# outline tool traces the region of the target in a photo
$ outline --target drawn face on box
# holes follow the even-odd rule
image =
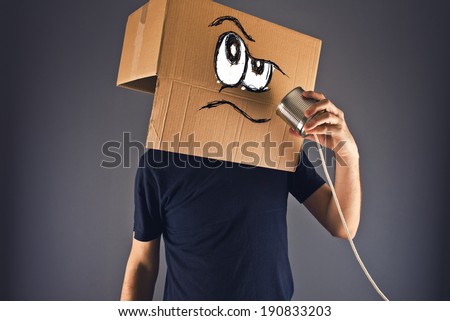
[[[276,108],[284,96],[295,87],[300,86],[308,90],[313,89],[315,81],[321,44],[320,40],[244,13],[209,0],[152,0],[129,16],[126,29],[118,80],[118,84],[124,87],[152,93],[154,97],[146,145],[151,148],[283,170],[292,171],[303,142],[289,134],[289,126],[275,114]],[[219,152],[211,154],[211,149]]]
[[[221,34],[216,45],[214,57],[214,68],[218,83],[222,85],[219,92],[227,88],[238,88],[256,93],[260,93],[270,90],[269,85],[271,81],[273,72],[278,71],[285,76],[287,76],[276,63],[266,59],[256,58],[252,56],[248,47],[242,38],[236,33],[232,31],[228,31]],[[264,118],[254,118],[234,103],[228,100],[211,101],[200,109],[211,108],[223,105],[229,105],[242,115],[242,116],[255,123],[264,123],[270,121],[270,119]],[[208,27],[214,27],[220,25],[226,21],[232,22],[242,33],[245,38],[251,43],[256,41],[250,36],[237,18],[230,16],[221,16],[214,20]]]

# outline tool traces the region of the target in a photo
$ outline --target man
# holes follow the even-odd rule
[[[316,172],[303,152],[295,172],[290,172],[223,162],[214,160],[153,150],[149,150],[141,160],[136,178],[134,239],[126,269],[121,300],[151,300],[158,273],[159,261],[160,235],[164,235],[166,249],[167,271],[164,300],[290,300],[293,293],[293,284],[288,256],[286,214],[288,192],[304,205],[334,237],[348,239],[343,227],[329,187]],[[320,111],[324,112],[308,122],[305,128],[309,138],[313,139],[313,134],[317,134],[320,144],[335,151],[337,158],[334,184],[352,239],[356,233],[360,220],[361,193],[358,148],[345,122],[344,113],[320,93],[310,91],[304,93],[304,97],[319,100],[304,113],[308,118]],[[200,166],[181,166],[198,161]]]

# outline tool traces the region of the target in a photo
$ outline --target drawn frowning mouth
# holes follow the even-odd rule
[[[222,105],[228,105],[230,106],[241,114],[246,118],[255,123],[264,123],[269,121],[271,120],[266,118],[260,119],[256,119],[247,114],[247,113],[238,107],[238,106],[231,102],[226,100],[221,100],[219,101],[214,101],[210,102],[206,105],[200,108],[199,110],[204,109],[208,109],[216,107]]]
[[[272,78],[273,71],[277,70],[285,76],[287,76],[276,63],[269,60],[255,58],[251,54],[243,40],[239,35],[232,31],[228,31],[219,36],[219,39],[215,49],[214,62],[215,73],[219,83],[222,85],[219,92],[227,88],[235,88],[240,87],[241,89],[256,93],[266,92],[270,90],[268,86]],[[270,121],[270,118],[256,119],[252,117],[232,102],[225,100],[219,100],[210,102],[198,110],[214,108],[223,105],[231,106],[235,110],[249,120],[255,123],[264,123]],[[223,16],[214,20],[208,27],[212,27],[220,25],[225,21],[232,21],[237,27],[250,42],[256,42],[245,30],[237,18],[229,16]]]

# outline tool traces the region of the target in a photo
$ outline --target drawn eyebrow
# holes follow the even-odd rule
[[[230,21],[234,23],[249,41],[255,42],[255,40],[246,32],[238,19],[234,17],[230,16],[222,16],[220,17],[219,17],[209,24],[209,27],[221,25],[224,21]]]
[[[273,65],[273,67],[283,74],[285,76],[289,78],[290,78],[277,64],[272,61],[268,60],[265,61]]]
[[[264,123],[270,121],[270,117],[269,119],[265,118],[260,119],[256,119],[252,117],[233,103],[229,101],[225,100],[216,100],[218,101],[214,101],[210,102],[206,105],[198,109],[200,110],[206,108],[210,109],[221,105],[230,105],[234,109],[241,114],[246,118],[255,123]]]

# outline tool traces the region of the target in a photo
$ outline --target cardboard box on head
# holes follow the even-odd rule
[[[129,16],[127,24],[117,84],[123,87],[155,94],[146,147],[288,171],[295,171],[303,139],[290,135],[288,125],[275,114],[276,108],[284,96],[297,85],[309,90],[314,88],[321,46],[320,40],[263,20],[208,0],[152,0]]]

